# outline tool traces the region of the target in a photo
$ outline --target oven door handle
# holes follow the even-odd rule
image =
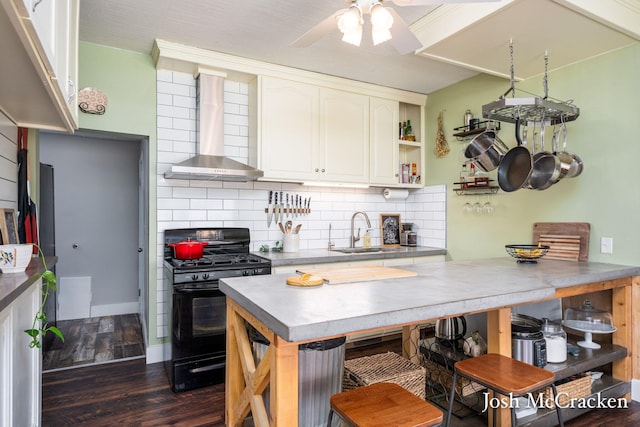
[[[174,287],[174,291],[178,293],[189,294],[197,293],[214,292],[218,293],[221,295],[225,295],[218,289],[220,288],[216,285],[215,287],[205,288],[198,288],[188,287],[176,286]]]
[[[198,373],[205,372],[217,369],[222,368],[225,366],[225,362],[220,362],[222,363],[218,363],[205,366],[191,369],[189,369],[190,374],[191,373]]]

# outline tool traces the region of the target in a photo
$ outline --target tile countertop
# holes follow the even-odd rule
[[[556,289],[571,286],[640,275],[640,267],[588,262],[569,262],[543,259],[536,264],[519,264],[512,258],[498,258],[416,264],[401,268],[419,273],[415,277],[304,287],[289,286],[285,282],[287,274],[220,279],[220,288],[223,292],[281,337],[290,342],[318,339],[376,328],[381,328],[473,312],[486,311],[555,297]]]
[[[14,273],[0,273],[0,311],[4,310],[9,304],[15,300],[31,286],[35,281],[39,279],[44,270],[43,266],[39,257],[34,257],[29,264],[24,272]],[[57,257],[46,257],[47,268],[51,269],[57,261]]]
[[[446,249],[440,248],[419,246],[417,247],[410,247],[400,246],[390,252],[368,253],[358,253],[350,254],[324,249],[317,249],[301,250],[297,252],[253,252],[255,255],[270,259],[273,267],[295,265],[358,261],[383,259],[415,257],[442,255],[446,255]]]

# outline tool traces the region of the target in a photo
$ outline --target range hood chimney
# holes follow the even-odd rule
[[[198,155],[171,166],[164,174],[164,178],[203,180],[236,181],[252,181],[264,176],[263,172],[255,168],[224,156],[224,77],[200,72],[198,79],[198,118],[199,144]]]

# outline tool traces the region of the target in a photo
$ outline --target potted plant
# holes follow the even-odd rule
[[[31,337],[30,348],[41,348],[42,346],[41,339],[42,341],[48,332],[52,332],[64,342],[64,336],[60,330],[56,327],[48,324],[46,318],[46,314],[43,310],[50,292],[57,290],[56,285],[56,276],[47,266],[44,254],[38,245],[33,244],[37,249],[43,265],[44,271],[41,276],[43,282],[42,297],[42,302],[34,316],[32,327],[24,331]]]

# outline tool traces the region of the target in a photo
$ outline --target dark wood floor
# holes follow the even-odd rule
[[[58,321],[56,326],[60,329],[66,340],[61,340],[53,334],[48,334],[44,347],[46,349],[43,353],[43,370],[66,369],[89,364],[108,363],[115,360],[139,357],[144,357],[145,352],[142,332],[138,313]]]
[[[175,394],[171,391],[162,363],[148,364],[142,359],[66,370],[48,372],[43,375],[43,402],[42,425],[53,427],[76,425],[97,427],[104,426],[166,426],[170,425],[195,427],[200,426],[224,426],[224,385],[218,385]],[[566,423],[567,427],[626,426],[640,425],[640,402],[630,402],[630,409],[618,409],[598,410]],[[348,358],[380,352],[380,349],[368,348],[347,351]],[[455,426],[475,426],[483,424],[476,418],[465,420],[456,420]]]

